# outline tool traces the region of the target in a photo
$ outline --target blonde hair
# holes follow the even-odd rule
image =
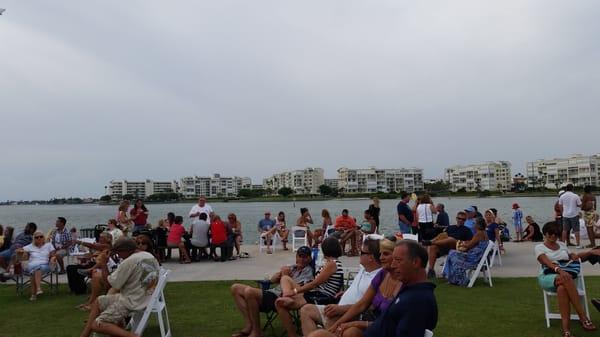
[[[393,251],[395,247],[396,243],[386,238],[385,238],[381,240],[380,241],[380,251]]]
[[[379,207],[379,205],[380,201],[378,197],[374,197],[372,198],[373,204],[375,207]]]

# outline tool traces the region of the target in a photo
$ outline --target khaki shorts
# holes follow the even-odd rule
[[[63,258],[68,255],[68,253],[66,249],[60,249],[56,250],[55,254],[58,256]]]
[[[130,315],[130,310],[125,307],[120,300],[120,294],[101,295],[97,299],[99,306],[100,311],[100,315],[96,319],[97,324],[104,323],[110,323],[122,326],[124,326],[126,318]]]

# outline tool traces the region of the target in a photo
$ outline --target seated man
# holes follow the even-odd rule
[[[265,290],[258,289],[247,285],[235,283],[231,287],[231,293],[237,306],[243,317],[245,322],[245,326],[238,333],[233,335],[240,337],[245,336],[254,337],[261,336],[260,312],[270,312],[275,310],[275,302],[277,298],[281,296],[282,291],[280,286],[271,289]],[[299,284],[303,285],[313,280],[313,270],[310,265],[311,259],[311,252],[310,248],[306,246],[301,246],[296,253],[296,264],[282,267],[279,272],[275,273],[270,280],[271,283],[278,283],[283,275],[289,276]]]
[[[73,244],[73,243],[70,231],[66,228],[66,224],[67,220],[63,217],[58,217],[55,223],[55,228],[51,232],[48,238],[54,247],[56,251],[56,256],[58,263],[60,267],[60,275],[65,273],[64,261],[63,260],[65,256],[67,256],[69,249]]]
[[[425,269],[428,259],[426,250],[416,241],[408,240],[403,240],[397,243],[393,255],[392,270],[403,285],[391,305],[367,327],[362,337],[407,337],[425,336],[425,330],[433,331],[437,324],[438,314],[437,304],[434,293],[435,285],[426,281]],[[326,330],[319,330],[312,333],[307,337],[331,337],[331,333]]]
[[[108,275],[107,264],[108,254],[104,253],[98,256],[96,260],[97,265],[104,270],[105,280],[116,293],[100,296],[93,303],[84,329],[80,337],[89,337],[92,332],[113,336],[137,336],[124,329],[125,321],[134,311],[145,309],[158,280],[159,266],[158,262],[152,254],[138,249],[135,240],[127,238],[121,238],[114,243],[113,250],[124,260],[112,274]]]
[[[260,235],[260,239],[265,241],[265,243],[267,246],[267,253],[270,254],[272,253],[271,247],[272,241],[272,237],[277,229],[275,221],[270,218],[271,215],[269,211],[266,211],[264,215],[265,217],[259,221],[258,226],[258,231]]]
[[[204,213],[200,213],[198,220],[193,221],[191,225],[190,230],[191,237],[189,241],[189,248],[192,252],[191,257],[193,261],[198,261],[197,250],[200,249],[200,257],[207,257],[208,255],[205,247],[209,247],[209,236],[208,238],[209,227],[210,227],[207,221],[208,216]]]
[[[345,291],[338,304],[323,305],[307,304],[300,309],[300,316],[302,328],[302,332],[305,336],[317,329],[317,324],[321,325],[327,328],[332,324],[336,322],[352,305],[360,300],[371,284],[371,282],[375,276],[381,269],[380,257],[379,240],[367,239],[362,247],[360,258],[361,267],[350,287]]]
[[[0,268],[7,270],[9,270],[9,267],[13,262],[16,250],[25,247],[33,242],[33,234],[37,229],[36,224],[31,222],[27,224],[23,232],[19,233],[15,238],[12,244],[10,244],[9,248],[5,250],[0,253]],[[0,273],[0,281],[5,282],[7,278],[10,278],[10,275],[5,275],[2,273]]]
[[[356,239],[359,231],[356,223],[355,219],[349,216],[347,208],[342,211],[342,215],[338,216],[335,221],[334,228],[337,232],[333,235],[338,238],[343,249],[344,249],[347,241],[350,240],[351,246],[351,250],[349,255],[354,256],[358,255]]]
[[[467,215],[463,210],[457,213],[456,219],[457,223],[448,227],[446,231],[447,236],[443,233],[439,235],[431,241],[425,240],[422,242],[424,246],[429,246],[427,248],[429,263],[429,270],[427,276],[430,278],[435,278],[436,276],[434,268],[436,259],[442,256],[446,256],[451,249],[455,249],[457,241],[469,241],[473,236],[471,230],[464,225]]]

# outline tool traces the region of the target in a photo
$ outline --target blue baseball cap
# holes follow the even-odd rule
[[[475,208],[471,206],[470,206],[465,209],[463,210],[466,212],[476,212]]]

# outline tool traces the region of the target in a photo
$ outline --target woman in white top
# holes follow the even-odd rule
[[[125,235],[130,236],[133,231],[133,219],[129,217],[128,216],[129,201],[125,200],[121,202],[118,212],[118,215],[117,220],[124,234]]]
[[[563,332],[562,336],[567,337],[572,337],[569,329],[570,321],[570,306],[573,305],[579,317],[583,329],[589,331],[593,331],[597,329],[586,315],[580,301],[575,282],[570,274],[560,268],[559,261],[577,261],[581,258],[586,258],[591,254],[590,252],[579,255],[569,251],[565,243],[557,241],[561,233],[560,232],[557,224],[552,222],[545,224],[542,230],[544,237],[544,242],[535,246],[535,254],[536,258],[541,265],[538,281],[541,288],[547,291],[556,292],[561,316],[562,328]]]
[[[107,223],[108,229],[108,233],[111,234],[112,239],[111,244],[114,244],[117,240],[123,236],[123,232],[119,229],[117,225],[117,221],[114,219],[109,219]]]
[[[31,283],[31,295],[30,300],[35,301],[38,295],[42,294],[41,283],[43,274],[50,272],[52,268],[50,265],[52,263],[54,268],[56,263],[55,250],[51,242],[45,242],[45,238],[44,233],[40,231],[36,231],[33,235],[33,242],[21,249],[17,249],[17,255],[24,254],[22,260],[30,259],[24,270],[31,275],[30,281]]]
[[[418,228],[419,240],[430,240],[435,237],[434,222],[433,215],[437,212],[435,207],[429,195],[424,193],[420,198],[420,202],[416,209],[416,213],[418,221]]]

